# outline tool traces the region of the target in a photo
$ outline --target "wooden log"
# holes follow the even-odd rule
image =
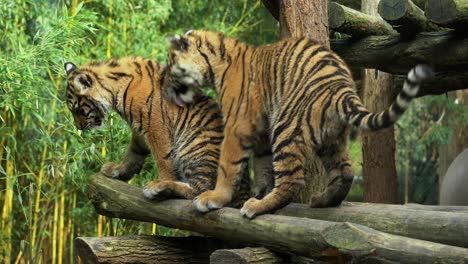
[[[446,93],[451,91],[458,90],[468,89],[468,72],[436,72],[435,77],[431,80],[422,83],[421,87],[416,97],[420,97],[428,95],[438,95]],[[398,91],[402,89],[404,81],[407,79],[406,75],[395,75],[394,85],[394,89]],[[355,80],[356,86],[358,93],[362,88],[362,82],[358,74]],[[355,76],[353,73],[353,77]]]
[[[331,2],[329,5],[329,24],[330,28],[336,31],[350,35],[354,37],[359,38],[375,35],[382,35],[397,34],[388,23],[377,17],[362,13],[351,8],[339,4],[335,2]]]
[[[151,263],[170,264],[187,263],[189,264],[208,263],[211,252],[224,247],[222,241],[210,238],[194,237],[166,237],[142,235],[143,236],[109,237],[79,237],[75,239],[75,252],[82,262],[92,264],[115,263],[119,264],[124,263]]]
[[[420,32],[427,31],[438,31],[442,30],[442,28],[428,21],[424,14],[424,11],[422,10],[415,4],[410,0],[380,0],[378,7],[378,12],[381,17],[395,28],[401,35],[406,36],[412,36]]]
[[[437,212],[412,208],[411,206],[403,206],[384,204],[352,204],[346,203],[342,206],[337,208],[319,208],[312,210],[307,210],[307,205],[293,204],[277,211],[276,214],[290,216],[341,222],[351,222],[361,224],[388,233],[442,243],[462,247],[468,247],[468,215],[466,211],[462,212],[449,212],[439,211]]]
[[[423,83],[419,91],[417,96],[419,97],[427,95],[438,95],[446,93],[450,91],[468,89],[468,71],[463,72],[437,72],[434,79]],[[395,89],[401,90],[404,81],[406,78],[406,76],[398,75],[395,80]]]
[[[425,13],[428,19],[432,22],[441,26],[442,26],[465,32],[468,31],[468,1],[464,0],[427,0],[425,7]]]
[[[223,264],[227,263],[232,264],[248,264],[252,263],[259,264],[276,264],[283,263],[282,259],[277,256],[276,254],[267,249],[263,247],[251,248],[253,247],[248,247],[240,249],[220,249],[213,252],[210,257],[210,264]]]
[[[434,67],[436,71],[443,71],[464,72],[468,67],[468,37],[464,36],[458,36],[449,32],[429,32],[419,34],[414,38],[410,40],[405,40],[400,36],[373,36],[355,41],[349,39],[331,40],[331,48],[344,59],[348,65],[352,67],[373,68],[395,74],[401,74],[406,75],[408,71],[418,63],[426,63]]]
[[[263,215],[251,220],[240,217],[239,209],[225,208],[204,214],[198,213],[190,200],[169,200],[161,202],[148,201],[143,197],[142,190],[126,183],[97,174],[91,178],[87,191],[88,196],[98,212],[106,216],[158,223],[166,226],[189,230],[226,240],[263,246],[277,251],[296,254],[313,258],[318,257],[332,261],[397,261],[401,263],[429,263],[436,262],[453,263],[468,262],[468,249],[445,245],[388,234],[361,225],[350,223],[338,223],[326,221],[277,215]]]

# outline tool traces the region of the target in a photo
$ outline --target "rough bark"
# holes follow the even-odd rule
[[[427,31],[436,31],[441,30],[441,28],[427,20],[424,14],[424,11],[422,10],[415,4],[410,0],[382,0],[379,2],[378,9],[379,15],[386,21],[392,25],[401,34],[405,36],[412,36],[420,32]]]
[[[332,49],[344,59],[349,66],[356,67],[372,67],[389,73],[406,75],[408,71],[418,63],[426,63],[434,67],[436,71],[466,72],[468,65],[468,37],[464,36],[458,36],[449,32],[420,33],[414,38],[410,40],[405,40],[398,36],[373,36],[355,41],[348,39],[334,40],[331,45]]]
[[[334,2],[329,3],[329,21],[330,29],[343,33],[344,33],[356,38],[360,38],[375,35],[382,35],[397,34],[388,23],[377,17],[362,13],[353,9],[347,7]]]
[[[223,243],[218,240],[208,238],[194,237],[169,237],[147,236],[129,236],[127,237],[79,237],[75,239],[75,251],[77,255],[83,263],[96,264],[104,264],[111,263],[115,264],[132,263],[152,263],[169,264],[188,263],[186,264],[208,263],[210,254],[216,250],[222,248]]]
[[[299,37],[304,36],[309,37],[318,41],[329,48],[328,16],[328,0],[317,0],[313,1],[303,0],[280,0],[279,16],[281,36],[282,38],[293,37]]]
[[[240,217],[239,209],[225,208],[204,214],[197,212],[191,201],[183,200],[169,200],[161,202],[154,202],[146,200],[142,194],[142,190],[124,182],[107,178],[99,173],[91,178],[88,188],[88,196],[99,213],[107,216],[152,222],[171,227],[195,231],[199,233],[230,241],[264,246],[273,250],[332,261],[378,262],[423,263],[443,262],[448,263],[468,262],[468,249],[445,245],[409,238],[384,233],[358,224],[333,222],[303,218],[274,215],[263,215],[251,220]]]
[[[425,7],[425,12],[428,19],[432,22],[439,25],[446,27],[451,28],[465,32],[468,31],[468,1],[464,0],[427,0]]]
[[[217,250],[211,254],[210,259],[210,264],[223,264],[227,263],[232,264],[276,264],[283,263],[282,259],[280,258],[274,253],[267,249],[263,247],[254,248],[250,247],[239,249],[221,249]]]
[[[350,203],[346,202],[341,207],[335,208],[319,208],[312,210],[307,210],[307,206],[299,204],[293,203],[282,209],[278,210],[275,214],[298,217],[340,222],[350,222],[364,225],[377,230],[393,234],[462,247],[468,247],[468,207],[443,207],[416,205],[398,205],[363,203]]]
[[[374,132],[362,131],[361,136],[363,155],[363,183],[364,191],[363,198],[365,202],[386,203],[398,203],[398,186],[395,159],[395,149],[394,128],[391,127],[384,130]],[[363,69],[363,91],[364,105],[372,112],[379,112],[389,107],[394,101],[396,94],[393,88],[394,80],[393,76],[387,73],[381,72],[371,69]],[[362,12],[372,15],[377,16],[377,10],[378,0],[362,0]]]

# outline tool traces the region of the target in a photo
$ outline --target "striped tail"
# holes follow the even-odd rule
[[[370,113],[362,104],[362,102],[355,97],[348,98],[347,102],[348,104],[348,110],[346,116],[349,123],[362,129],[369,130],[377,130],[389,127],[395,123],[408,107],[410,102],[417,95],[421,83],[433,77],[434,75],[432,68],[426,65],[418,65],[410,70],[405,81],[402,89],[398,95],[395,102],[387,109],[379,113]]]

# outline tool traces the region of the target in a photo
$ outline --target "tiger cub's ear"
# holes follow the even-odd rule
[[[187,39],[179,35],[174,35],[176,36],[171,36],[167,38],[167,41],[171,48],[177,51],[185,51],[188,49],[189,43]]]
[[[64,67],[66,71],[67,75],[76,70],[77,66],[76,68],[76,65],[71,62],[66,62],[64,65]]]

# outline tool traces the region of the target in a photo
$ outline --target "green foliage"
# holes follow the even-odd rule
[[[400,195],[402,201],[426,204],[437,204],[438,190],[438,182],[439,176],[437,170],[438,166],[439,146],[447,143],[455,127],[461,127],[468,124],[468,114],[465,106],[457,104],[453,100],[443,96],[428,96],[413,101],[410,107],[398,124],[396,131],[396,140],[398,146],[396,155],[397,159],[397,165],[399,177]],[[406,185],[407,191],[404,190]]]
[[[98,218],[84,194],[84,188],[90,176],[99,170],[103,163],[110,160],[119,161],[129,140],[130,132],[126,125],[117,115],[111,114],[106,121],[106,128],[98,131],[78,131],[74,126],[72,117],[63,101],[65,93],[65,74],[63,68],[63,62],[72,61],[77,65],[90,60],[101,60],[128,55],[138,55],[157,59],[164,63],[166,55],[166,37],[172,34],[181,33],[190,28],[208,28],[222,31],[256,44],[274,41],[278,36],[277,24],[258,0],[218,1],[214,4],[207,1],[164,0],[130,1],[117,0],[71,1],[56,0],[42,1],[9,0],[0,2],[0,98],[0,199],[2,211],[0,242],[0,261],[11,262],[21,253],[24,260],[34,263],[55,261],[60,255],[65,262],[69,262],[72,247],[71,242],[74,236],[115,235],[156,232],[160,234],[183,235],[180,231],[117,219]],[[141,185],[157,176],[157,170],[152,161],[146,163],[144,171],[133,180],[132,184]]]

